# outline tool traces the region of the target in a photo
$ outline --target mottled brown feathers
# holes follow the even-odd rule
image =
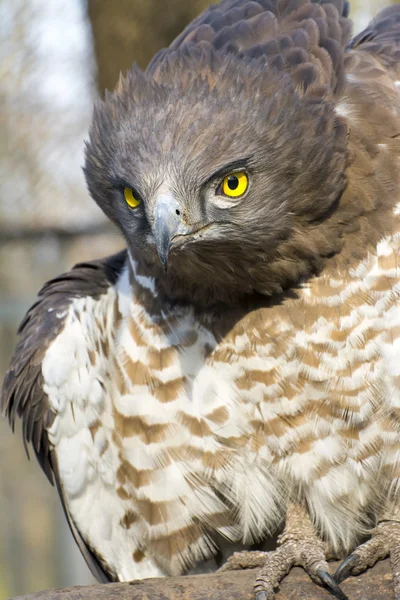
[[[18,332],[20,337],[2,387],[0,409],[7,417],[13,429],[17,417],[22,418],[22,429],[24,445],[27,451],[27,445],[31,444],[38,460],[50,482],[55,483],[59,492],[69,524],[76,540],[96,576],[100,579],[109,580],[95,563],[92,552],[86,548],[64,504],[62,489],[62,485],[58,479],[57,465],[49,443],[47,430],[51,427],[56,416],[55,412],[50,408],[44,386],[42,363],[47,350],[64,327],[69,307],[73,299],[90,296],[96,298],[105,293],[116,280],[126,259],[126,250],[107,259],[78,264],[70,271],[46,283],[39,293],[37,300],[27,313],[20,326]]]
[[[400,40],[400,15],[398,6],[392,6],[383,10],[374,18],[366,29],[353,38],[349,45],[349,49],[355,49],[359,48],[375,56],[381,60],[384,65],[400,74],[400,50],[399,46]]]
[[[70,271],[46,283],[38,295],[38,299],[25,316],[18,330],[20,338],[8,371],[4,380],[1,396],[1,411],[5,413],[13,427],[17,416],[22,418],[24,443],[32,445],[38,460],[51,483],[53,483],[52,467],[49,458],[49,448],[46,430],[51,426],[55,416],[48,407],[46,396],[43,390],[42,362],[47,349],[63,328],[69,305],[74,298],[91,296],[95,298],[107,291],[108,287],[114,283],[126,259],[126,252],[124,251],[107,259],[78,264]]]
[[[194,46],[205,48],[209,47],[222,53],[229,53],[253,59],[262,58],[275,69],[290,72],[298,85],[307,88],[310,84],[323,81],[335,90],[342,75],[343,58],[342,49],[350,39],[351,22],[347,20],[348,3],[341,0],[333,2],[306,3],[302,0],[296,2],[278,1],[264,1],[234,2],[228,0],[209,8],[184,31],[171,45],[169,49],[158,54],[149,65],[148,72],[154,74],[158,80],[157,71],[161,69],[163,61],[174,60],[174,55],[172,51]]]
[[[276,71],[289,73],[294,84],[302,91],[321,95],[336,91],[343,75],[343,50],[350,37],[351,23],[340,15],[344,12],[341,1],[336,8],[332,3],[323,5],[300,2],[296,3],[278,2],[269,3],[249,2],[240,3],[224,2],[207,11],[184,31],[167,50],[163,50],[154,57],[147,70],[152,77],[164,85],[168,85],[174,71],[185,63],[185,56],[189,56],[187,65],[188,73],[207,75],[207,67],[212,69],[212,61],[224,60],[223,56],[230,55],[236,56],[243,65],[248,61],[257,61]],[[200,62],[202,51],[208,53],[207,66],[202,66]],[[193,63],[198,56],[199,66],[193,70]]]

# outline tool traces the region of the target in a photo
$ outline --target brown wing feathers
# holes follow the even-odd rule
[[[47,397],[43,390],[42,361],[49,346],[64,327],[65,317],[66,311],[73,298],[85,296],[99,296],[115,281],[127,254],[123,252],[103,261],[79,264],[69,272],[46,283],[39,294],[38,299],[28,312],[21,324],[18,331],[20,338],[3,384],[0,408],[7,416],[13,429],[17,415],[22,419],[23,437],[25,448],[31,442],[38,460],[50,482],[54,482],[47,431],[56,417],[48,404]]]
[[[382,64],[398,78],[400,78],[400,6],[398,5],[383,9],[371,22],[366,29],[356,36],[349,44],[348,49],[367,52],[380,60]]]
[[[343,54],[351,35],[351,23],[346,17],[348,10],[348,3],[341,0],[314,3],[301,0],[260,0],[247,2],[226,0],[220,4],[209,8],[197,19],[165,50],[156,55],[148,68],[148,73],[155,75],[157,79],[166,84],[168,77],[158,76],[164,65],[175,61],[179,62],[182,52],[189,52],[201,48],[220,54],[235,54],[239,60],[263,59],[273,68],[290,74],[294,83],[301,91],[320,96],[340,90],[343,79]]]
[[[279,28],[279,23],[290,14],[295,15],[297,11],[306,9],[306,13],[311,3],[307,3],[302,0],[256,0],[252,1],[236,0],[224,0],[219,4],[211,6],[189,25],[174,41],[169,48],[173,50],[188,42],[206,40],[210,42],[219,35],[226,38],[229,43],[233,42],[242,45],[256,33],[260,34],[257,40],[258,44],[264,39],[268,33],[276,34]],[[349,13],[349,2],[342,0],[321,0],[313,3],[322,5],[326,8],[330,5],[328,11],[335,6],[336,14],[341,16],[343,22]]]
[[[89,567],[96,578],[101,582],[115,581],[116,577],[81,537],[65,505],[55,456],[50,446],[47,431],[52,424],[56,416],[50,406],[43,388],[42,362],[48,348],[64,327],[68,307],[74,298],[88,296],[97,297],[104,293],[115,282],[126,259],[126,250],[116,255],[103,260],[79,264],[69,272],[46,283],[39,294],[38,299],[28,312],[19,328],[20,339],[4,381],[1,395],[0,410],[6,414],[13,429],[17,415],[22,419],[22,429],[24,445],[28,454],[27,444],[31,443],[38,461],[51,483],[56,484],[70,529]]]
[[[382,45],[386,46],[393,43],[400,43],[400,6],[391,6],[381,11],[370,23],[366,29],[361,32],[350,42],[349,47],[354,48],[363,44],[363,48],[373,52],[378,51],[382,48]],[[400,49],[397,50],[400,54]]]

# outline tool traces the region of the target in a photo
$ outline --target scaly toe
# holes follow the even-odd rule
[[[265,562],[267,554],[266,552],[256,551],[243,551],[241,552],[236,552],[230,556],[224,564],[218,570],[218,572],[222,572],[235,570],[239,570],[259,568],[263,566]]]
[[[381,522],[372,533],[371,539],[361,545],[340,564],[334,575],[335,582],[340,583],[350,576],[358,575],[374,565],[376,562],[385,558],[391,553],[391,548],[397,546],[396,538],[398,537],[400,542],[400,529],[397,523]]]

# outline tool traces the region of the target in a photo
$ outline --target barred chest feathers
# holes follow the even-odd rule
[[[92,546],[100,549],[108,564],[117,569],[120,580],[181,572],[214,554],[218,538],[247,544],[274,532],[283,520],[289,499],[305,498],[317,526],[337,551],[348,550],[368,525],[364,515],[378,507],[381,493],[400,476],[399,446],[396,422],[400,401],[400,350],[399,267],[400,233],[379,242],[376,253],[338,279],[325,274],[300,288],[296,297],[270,307],[262,307],[234,318],[219,331],[214,320],[196,316],[189,308],[169,312],[158,304],[155,282],[137,272],[135,263],[123,270],[116,285],[96,301],[90,297],[73,300],[62,331],[49,348],[43,362],[44,388],[57,415],[50,431],[50,442],[55,445],[65,499],[74,521]]]

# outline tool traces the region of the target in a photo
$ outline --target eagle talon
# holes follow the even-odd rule
[[[356,554],[353,553],[348,556],[340,565],[333,576],[335,581],[339,584],[343,582],[346,579],[351,576],[353,567],[360,561],[360,557]]]
[[[322,569],[318,569],[316,573],[325,586],[329,589],[338,600],[348,600],[348,598],[344,592],[342,591],[337,582],[331,574],[326,571]]]

